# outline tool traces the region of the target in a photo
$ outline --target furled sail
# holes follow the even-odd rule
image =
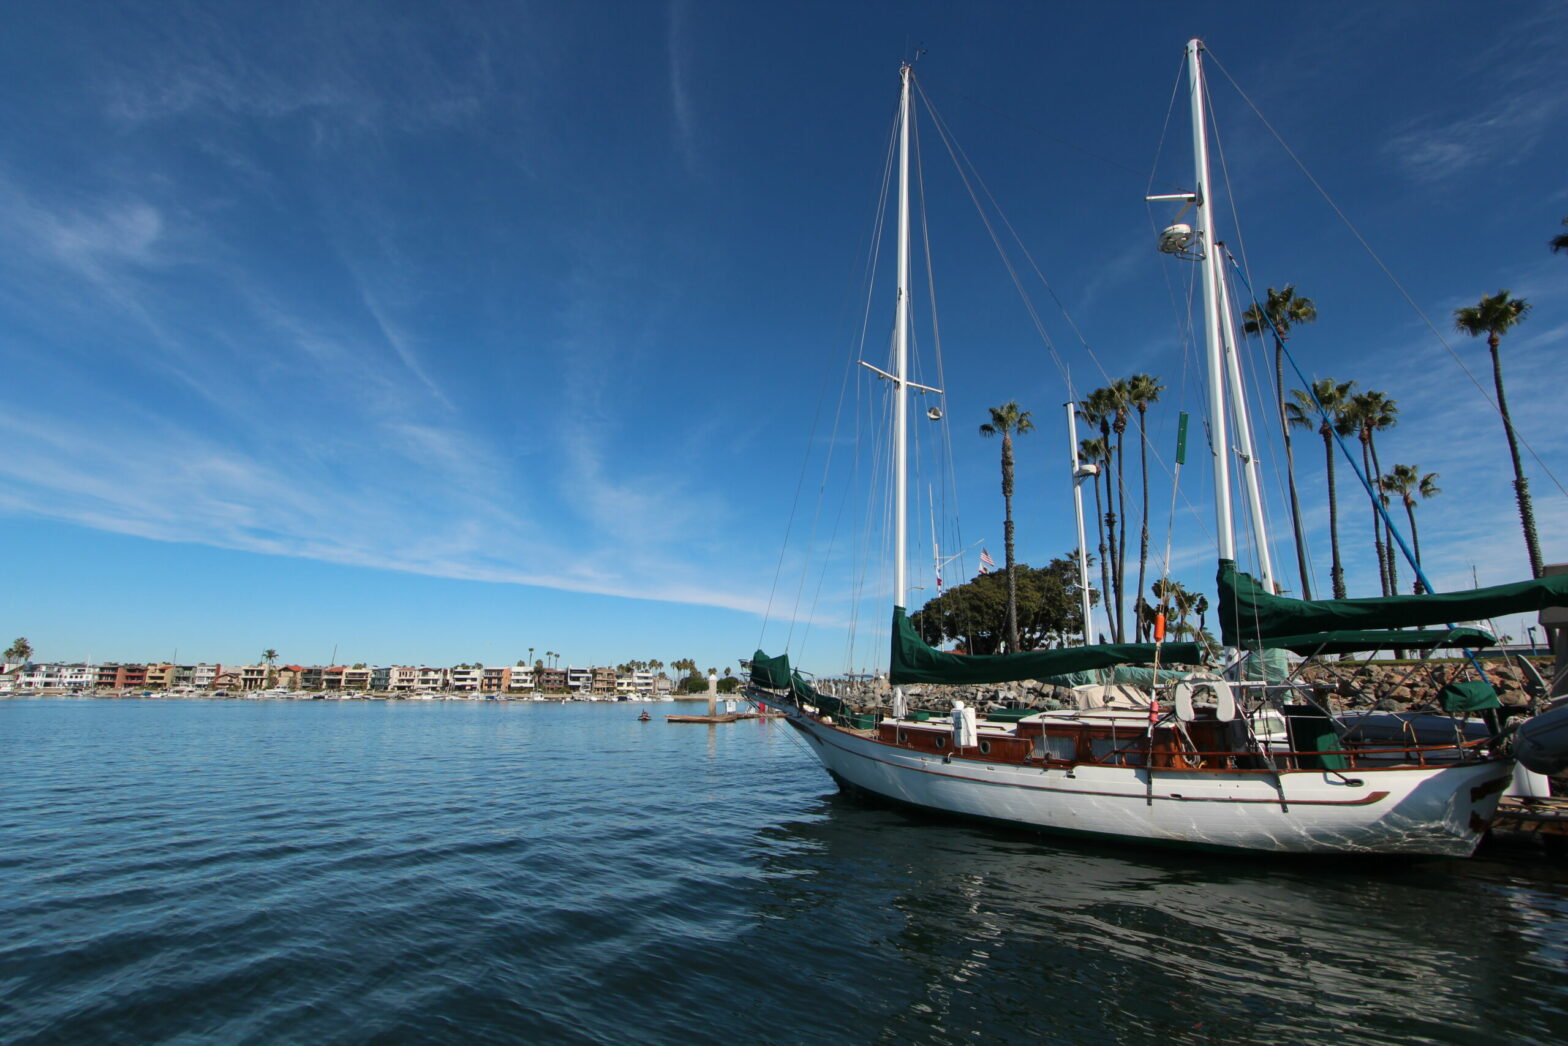
[[[1568,605],[1568,574],[1457,592],[1327,600],[1300,600],[1271,594],[1253,577],[1237,570],[1234,561],[1221,559],[1218,576],[1219,612],[1223,641],[1229,647],[1241,647],[1280,637],[1303,638],[1308,634],[1345,630],[1396,629],[1488,618]]]
[[[995,655],[960,655],[933,649],[920,638],[902,607],[894,607],[889,682],[894,685],[917,683],[962,684],[998,683],[1041,678],[1125,664],[1152,664],[1156,656],[1156,644],[1109,644]],[[1160,663],[1198,665],[1205,663],[1198,643],[1165,643],[1160,646]]]

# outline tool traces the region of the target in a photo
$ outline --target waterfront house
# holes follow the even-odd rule
[[[506,689],[511,692],[530,691],[534,689],[534,671],[532,666],[518,665],[507,670],[507,676]]]

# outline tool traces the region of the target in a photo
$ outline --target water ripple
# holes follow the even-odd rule
[[[1560,1040],[1568,1009],[1568,877],[1530,854],[1403,865],[1294,864],[1111,850],[929,822],[843,800],[781,724],[745,723],[716,728],[640,723],[625,705],[10,700],[0,707],[0,1041],[11,1042],[869,1042],[1455,1042]]]

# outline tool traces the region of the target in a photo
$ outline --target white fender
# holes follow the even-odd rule
[[[1181,722],[1191,722],[1195,717],[1193,702],[1193,689],[1189,680],[1183,680],[1177,683],[1174,692],[1174,700],[1176,716]]]

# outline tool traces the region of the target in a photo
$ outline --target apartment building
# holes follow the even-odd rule
[[[359,668],[344,668],[341,685],[344,690],[364,692],[373,689],[373,670],[367,667]]]
[[[507,670],[507,680],[506,684],[507,690],[513,692],[534,690],[534,671],[532,666],[519,665]]]
[[[554,693],[564,693],[567,689],[567,670],[556,668],[543,668],[538,671],[538,689],[545,692]]]
[[[449,688],[449,669],[442,667],[419,666],[416,689],[422,691],[442,691]]]
[[[418,689],[420,668],[411,666],[394,666],[388,669],[388,680],[386,688],[393,692],[411,692]]]
[[[478,692],[482,681],[483,670],[479,668],[455,667],[447,670],[448,682],[448,688],[455,692]]]

